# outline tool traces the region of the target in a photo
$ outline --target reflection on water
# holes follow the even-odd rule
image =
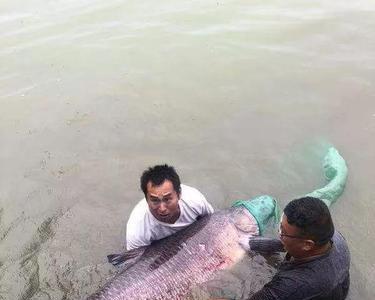
[[[352,254],[352,283],[349,299],[373,299],[375,268],[373,206],[374,193],[370,180],[375,177],[375,142],[374,67],[375,63],[374,6],[371,0],[363,0],[347,3],[340,1],[316,1],[312,3],[297,1],[179,1],[86,1],[5,1],[0,4],[0,138],[0,299],[79,299],[92,292],[116,272],[106,263],[106,254],[122,251],[126,220],[132,208],[142,196],[138,186],[139,175],[148,166],[162,161],[174,165],[185,182],[199,188],[216,208],[228,207],[233,201],[267,193],[280,200],[282,207],[289,200],[323,185],[321,174],[321,160],[330,143],[335,145],[348,163],[349,175],[346,191],[332,208],[335,225],[347,238]],[[247,272],[254,267],[245,263],[240,266],[242,284],[228,280],[226,292],[250,290]],[[263,271],[256,271],[259,276],[269,276],[269,271],[263,263]]]

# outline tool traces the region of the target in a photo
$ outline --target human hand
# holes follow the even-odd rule
[[[250,250],[249,237],[239,237],[238,242],[244,250],[248,251],[249,252]]]

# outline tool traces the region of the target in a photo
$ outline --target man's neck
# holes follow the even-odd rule
[[[323,255],[327,253],[331,250],[332,246],[332,244],[333,243],[329,242],[328,243],[324,245],[314,249],[310,251],[304,257],[294,258],[293,256],[293,260],[300,262],[312,260]]]

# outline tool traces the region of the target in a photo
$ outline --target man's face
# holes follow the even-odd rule
[[[171,181],[165,180],[162,184],[158,186],[154,185],[150,182],[148,182],[147,187],[147,192],[146,199],[150,210],[153,216],[158,220],[162,222],[169,223],[174,223],[179,218],[180,214],[180,210],[178,202],[179,200],[179,196],[175,190]]]
[[[300,230],[295,226],[288,223],[287,217],[283,214],[280,226],[280,239],[283,244],[285,249],[289,254],[295,258],[304,258],[309,250],[311,249],[311,241],[301,236]]]

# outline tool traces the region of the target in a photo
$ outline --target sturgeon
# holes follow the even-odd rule
[[[132,261],[126,261],[124,267],[117,275],[94,294],[90,296],[88,300],[144,300],[148,299],[161,300],[172,300],[186,299],[193,288],[209,280],[220,270],[227,269],[233,266],[243,258],[246,253],[245,245],[250,237],[259,234],[259,227],[253,215],[243,205],[215,212],[210,215],[206,215],[186,228],[168,237],[153,243],[149,246],[128,251],[118,257],[119,261],[132,257]],[[274,205],[276,206],[276,201],[269,197]],[[244,202],[252,202],[248,200]]]

